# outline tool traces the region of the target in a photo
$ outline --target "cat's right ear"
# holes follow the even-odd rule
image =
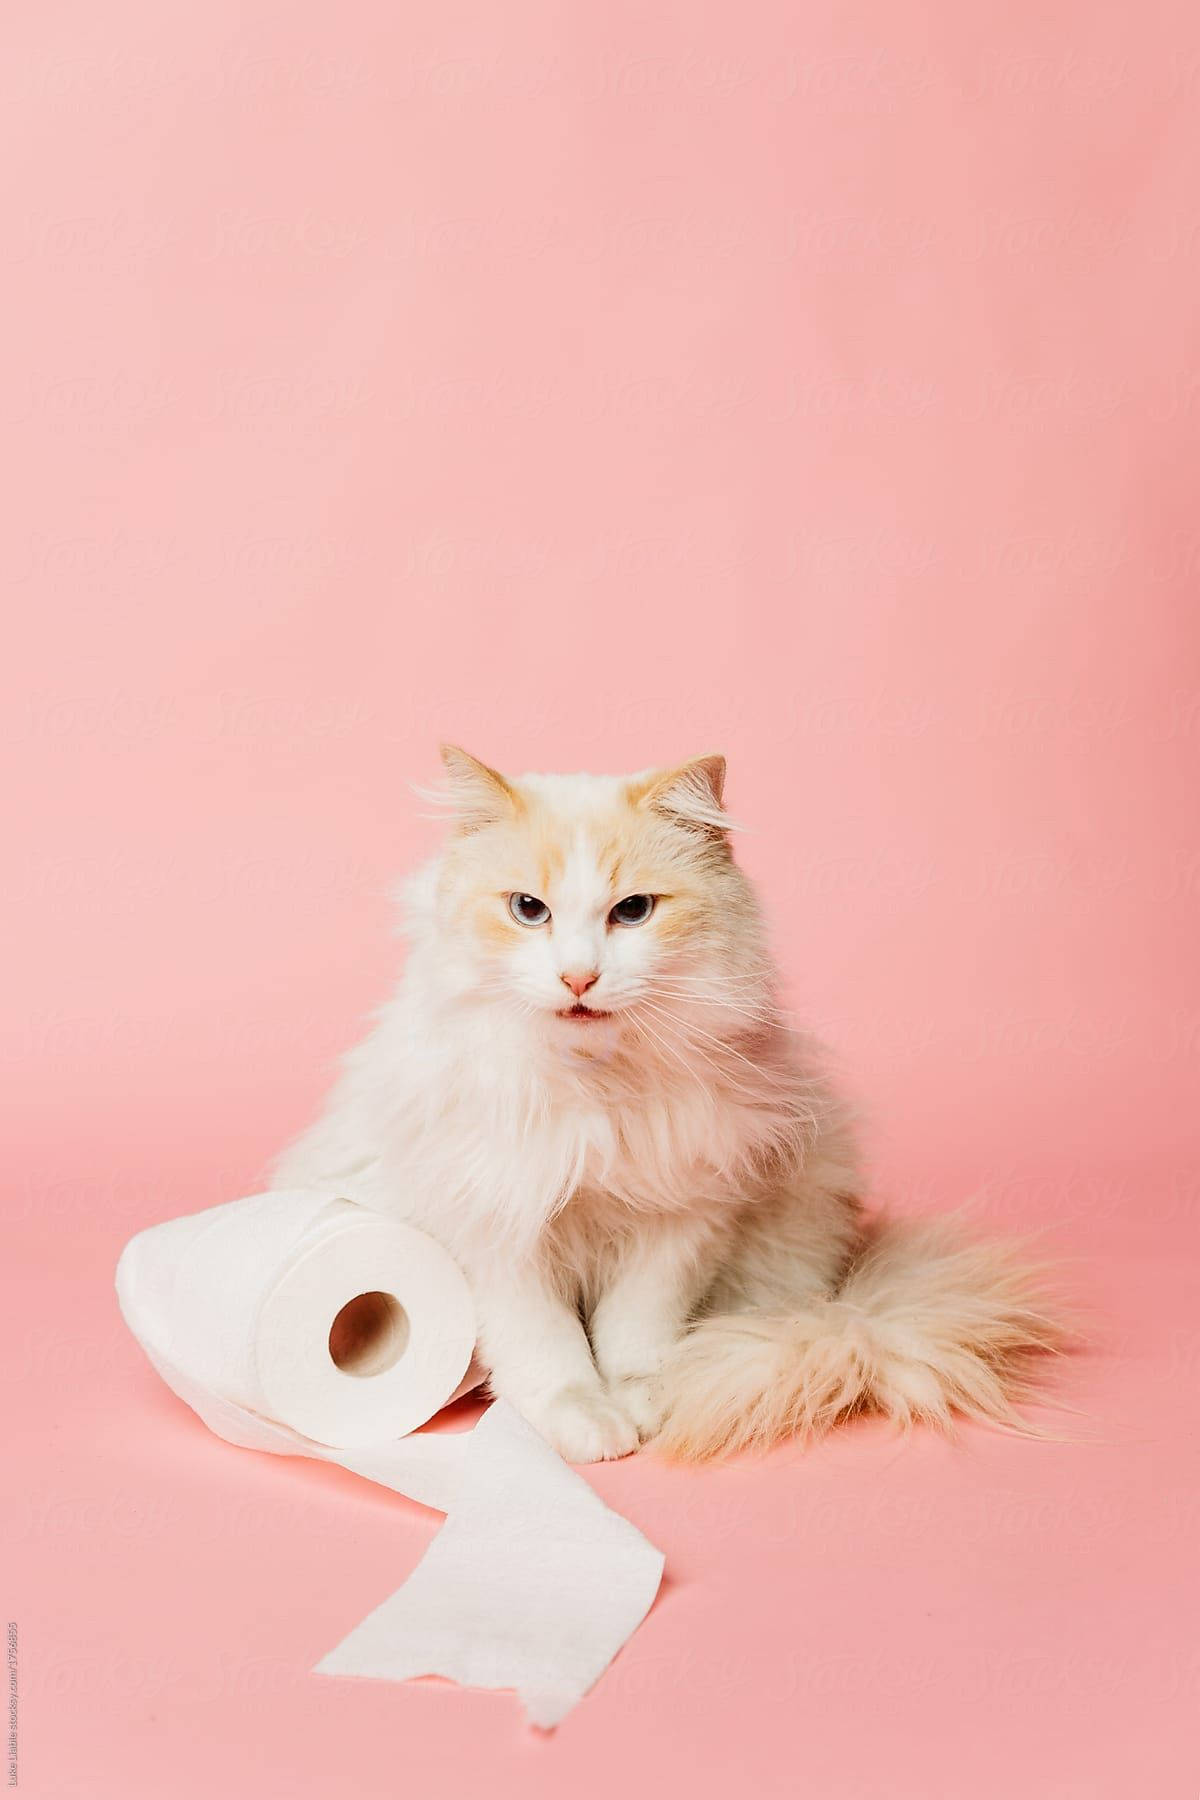
[[[500,773],[455,745],[443,744],[439,749],[446,775],[445,796],[457,829],[463,833],[470,833],[512,815],[519,808],[519,797],[513,788]]]
[[[653,770],[632,779],[630,797],[634,804],[650,807],[699,832],[720,838],[734,827],[723,808],[726,761],[722,755],[710,754],[670,768]]]

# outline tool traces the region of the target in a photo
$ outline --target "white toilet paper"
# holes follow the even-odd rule
[[[534,1724],[553,1726],[596,1680],[645,1615],[659,1587],[664,1559],[628,1522],[613,1514],[510,1407],[497,1402],[471,1433],[405,1436],[473,1384],[474,1320],[467,1284],[446,1251],[422,1234],[327,1192],[296,1191],[258,1195],[154,1227],[132,1239],[117,1265],[117,1292],[125,1320],[163,1379],[217,1434],[247,1448],[327,1459],[450,1515],[411,1579],[316,1666],[326,1674],[408,1677],[439,1673],[468,1685],[517,1689]]]

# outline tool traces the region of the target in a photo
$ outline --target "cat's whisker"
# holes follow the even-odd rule
[[[670,979],[685,984],[689,983],[718,984],[729,987],[740,985],[751,985],[760,986],[769,985],[769,976],[748,973],[734,974],[711,972],[696,974],[685,971],[668,969],[667,972]]]
[[[653,1009],[664,1028],[668,1020],[678,1027],[677,1041],[691,1053],[702,1058],[719,1073],[723,1073],[719,1063],[702,1051],[694,1039],[697,1035],[721,1052],[732,1057],[751,1071],[756,1080],[778,1087],[784,1085],[779,1074],[768,1064],[752,1060],[726,1041],[704,1032],[687,1021],[683,1021],[658,1009]]]
[[[632,1019],[632,1008],[631,1017],[635,1029],[655,1042],[674,1060],[704,1093],[705,1090],[698,1074],[687,1062],[683,1056],[675,1049],[653,1028],[645,1018]]]
[[[748,1007],[726,997],[700,992],[681,992],[655,985],[650,989],[654,999],[672,999],[693,1004],[707,1004],[736,1016],[770,1023],[777,1015],[775,1010],[767,1007]]]
[[[650,1008],[664,1033],[683,1051],[702,1062],[712,1069],[717,1076],[729,1080],[729,1072],[721,1068],[720,1064],[698,1046],[684,1038],[680,1033],[671,1031],[670,1026],[674,1022],[670,1015],[663,1012],[659,1009]]]
[[[773,994],[758,984],[748,984],[744,987],[727,987],[718,980],[680,984],[674,977],[656,977],[652,975],[649,981],[656,991],[699,1000],[710,1000],[715,1003],[744,1004],[765,1009],[773,1008],[777,1003]]]

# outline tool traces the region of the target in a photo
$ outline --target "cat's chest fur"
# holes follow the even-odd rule
[[[694,1210],[712,1198],[727,1198],[738,1185],[734,1173],[755,1134],[744,1109],[711,1092],[684,1084],[605,1104],[576,1103],[559,1108],[549,1129],[558,1142],[560,1166],[572,1172],[564,1185],[574,1202],[594,1214],[609,1214],[615,1223],[622,1214]]]

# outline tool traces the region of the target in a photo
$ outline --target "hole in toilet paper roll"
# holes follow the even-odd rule
[[[410,1327],[407,1313],[394,1296],[383,1291],[369,1291],[356,1296],[339,1310],[330,1329],[328,1344],[331,1359],[342,1373],[358,1377],[378,1376],[393,1367],[407,1348]]]

